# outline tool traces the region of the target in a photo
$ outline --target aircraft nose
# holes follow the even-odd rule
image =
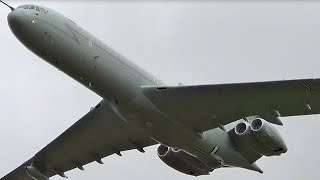
[[[18,10],[14,10],[9,13],[7,18],[10,29],[15,32],[17,29],[21,29],[22,27],[22,16],[21,12],[17,11]]]
[[[31,24],[31,20],[29,20],[30,18],[22,11],[24,10],[16,9],[15,9],[8,14],[7,18],[8,24],[11,30],[15,36],[19,39],[21,39],[29,28],[30,25],[28,24]]]

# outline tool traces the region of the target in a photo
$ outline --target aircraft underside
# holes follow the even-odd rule
[[[60,70],[103,98],[98,104],[72,126],[41,150],[36,155],[0,180],[26,180],[37,179],[46,180],[55,175],[66,177],[65,172],[75,168],[83,170],[83,166],[94,161],[102,164],[102,158],[114,154],[121,156],[123,151],[134,149],[144,153],[144,147],[159,144],[157,154],[162,161],[179,172],[194,176],[207,175],[215,169],[227,167],[239,167],[263,173],[261,169],[254,163],[263,156],[278,156],[288,151],[287,146],[273,124],[282,125],[280,117],[299,115],[316,114],[320,113],[319,93],[320,87],[320,79],[311,79],[249,83],[185,86],[168,86],[127,59],[113,50],[70,20],[57,12],[48,8],[34,5],[24,5],[17,8],[11,8],[12,12],[8,16],[9,27],[17,38],[29,49],[47,62]]]

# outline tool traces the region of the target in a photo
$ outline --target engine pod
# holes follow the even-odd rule
[[[161,144],[158,148],[158,155],[161,160],[166,164],[172,168],[176,170],[185,174],[192,175],[192,176],[209,175],[209,173],[213,171],[214,170],[210,168],[200,161],[200,160],[193,156],[181,150],[177,149],[173,149],[169,147],[162,145]]]

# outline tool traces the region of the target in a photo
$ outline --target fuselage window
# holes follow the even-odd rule
[[[28,9],[35,10],[35,6],[32,6]]]

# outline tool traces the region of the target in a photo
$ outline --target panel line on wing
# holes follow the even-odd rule
[[[302,81],[299,82],[307,89],[313,93],[320,96],[320,94],[318,92],[314,90],[309,86]]]

